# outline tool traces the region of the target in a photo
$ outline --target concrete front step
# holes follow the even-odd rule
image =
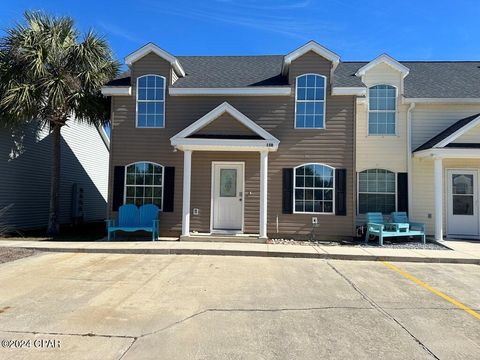
[[[254,234],[206,234],[200,233],[198,234],[192,234],[189,236],[180,236],[180,241],[189,242],[212,242],[235,243],[259,243],[266,244],[266,239],[259,238],[259,236]]]

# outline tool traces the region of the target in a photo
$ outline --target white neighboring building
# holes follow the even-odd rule
[[[6,221],[8,225],[16,229],[30,229],[46,227],[48,220],[50,189],[50,178],[52,151],[52,141],[47,129],[38,130],[33,122],[31,125],[12,130],[0,129],[0,208],[13,204],[2,221]],[[72,223],[75,216],[86,222],[103,221],[106,216],[106,211],[108,184],[109,139],[103,128],[99,128],[71,121],[62,130],[60,204],[60,224],[67,224]],[[81,204],[73,210],[73,195],[74,183],[79,191],[83,193]]]

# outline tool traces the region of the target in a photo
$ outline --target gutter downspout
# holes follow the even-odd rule
[[[407,171],[408,193],[408,213],[410,217],[411,215],[413,195],[413,189],[412,184],[413,186],[412,165],[412,152],[411,154],[412,148],[412,113],[414,109],[416,104],[412,102],[409,107],[407,111]]]

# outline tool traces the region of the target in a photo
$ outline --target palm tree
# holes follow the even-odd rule
[[[5,36],[0,39],[0,124],[8,126],[22,125],[31,121],[38,121],[41,128],[48,127],[53,139],[49,217],[47,233],[50,237],[59,234],[58,212],[59,204],[61,130],[70,120],[100,126],[108,122],[109,112],[107,100],[100,93],[101,86],[117,75],[119,67],[106,40],[91,31],[81,36],[72,18],[51,16],[40,12],[25,12],[24,21],[7,30]]]

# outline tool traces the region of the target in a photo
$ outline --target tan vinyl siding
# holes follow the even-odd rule
[[[253,131],[249,129],[234,118],[230,114],[224,113],[214,120],[211,123],[197,131],[195,134],[202,135],[257,135]]]
[[[476,114],[480,113],[480,105],[466,104],[459,105],[451,104],[446,105],[436,104],[417,104],[412,115],[412,148],[415,149],[427,141],[459,120]]]
[[[356,170],[359,172],[368,169],[377,168],[386,169],[395,172],[407,172],[407,115],[408,105],[402,105],[401,98],[402,80],[399,72],[391,67],[382,63],[368,71],[362,79],[367,87],[384,84],[397,87],[396,135],[368,135],[368,93],[365,102],[357,105],[356,116]]]
[[[470,130],[453,141],[453,143],[476,143],[476,144],[480,143],[480,125],[478,125],[471,129]]]
[[[225,101],[230,104],[280,140],[279,150],[269,154],[268,229],[269,236],[276,236],[276,216],[279,220],[279,234],[308,235],[312,229],[311,216],[318,216],[319,226],[316,232],[324,237],[342,236],[347,237],[354,235],[354,192],[354,97],[348,96],[331,97],[327,91],[326,108],[326,130],[294,130],[295,95],[287,96],[173,96],[166,95],[166,108],[165,129],[135,129],[135,88],[132,97],[114,97],[112,103],[113,112],[111,174],[114,166],[124,165],[137,161],[151,161],[176,168],[175,179],[175,197],[174,212],[161,214],[161,235],[178,234],[181,228],[183,161],[182,151],[174,152],[168,139]],[[338,168],[347,168],[347,216],[323,215],[282,214],[282,168],[291,168],[307,162],[319,162]],[[206,231],[210,225],[210,194],[211,160],[245,161],[246,191],[251,191],[252,195],[247,197],[245,203],[245,232],[258,233],[259,153],[237,153],[233,152],[213,153],[194,152],[192,159],[192,195],[191,206],[200,208],[200,215],[191,217],[191,230]],[[330,76],[330,64],[318,55],[309,53],[292,62],[290,77],[303,73],[312,72]],[[157,57],[148,55],[134,64],[132,74],[132,85],[139,74],[148,73],[170,74],[168,63]],[[218,127],[224,130],[218,118]]]

